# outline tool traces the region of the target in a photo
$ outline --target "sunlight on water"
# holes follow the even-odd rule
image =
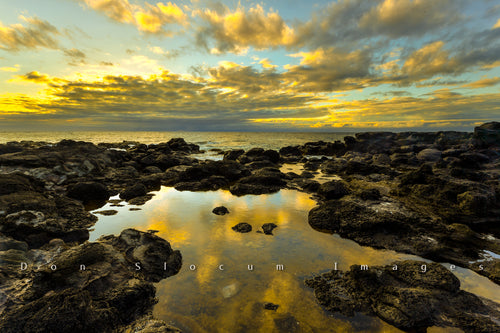
[[[176,249],[180,250],[183,257],[183,267],[177,275],[157,283],[157,296],[159,301],[154,310],[154,315],[188,332],[288,332],[292,329],[297,329],[301,332],[331,331],[333,326],[337,332],[400,332],[380,320],[362,315],[350,318],[326,313],[316,301],[311,290],[303,285],[304,278],[333,268],[336,261],[339,269],[345,270],[354,264],[380,265],[403,259],[421,259],[415,256],[360,246],[354,242],[340,237],[315,231],[307,224],[307,214],[316,204],[307,194],[290,190],[285,190],[269,195],[235,197],[227,191],[201,192],[180,192],[172,188],[163,187],[140,211],[128,211],[131,206],[117,207],[106,206],[99,209],[117,209],[119,213],[113,216],[100,216],[91,237],[92,241],[105,234],[119,234],[124,228],[133,227],[142,230],[154,229]],[[458,269],[457,276],[461,279],[463,288],[476,294],[489,297],[500,289],[487,279],[465,269]],[[273,236],[257,232],[263,223],[273,222],[278,225]],[[235,232],[230,228],[240,222],[246,222],[252,225],[252,232],[244,234]],[[231,213],[222,217],[212,213],[213,207],[225,205]],[[266,302],[278,303],[279,307],[276,311],[263,309]],[[284,265],[284,271],[276,271],[276,265]],[[254,266],[251,272],[248,265]]]

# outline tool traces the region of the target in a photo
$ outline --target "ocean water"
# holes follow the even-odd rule
[[[53,143],[65,139],[92,142],[96,144],[102,142],[113,143],[125,141],[135,141],[147,144],[151,144],[169,141],[172,138],[183,138],[188,142],[198,144],[202,150],[219,149],[243,149],[247,150],[254,147],[259,147],[267,149],[278,149],[285,146],[302,144],[312,141],[329,141],[342,140],[347,135],[353,135],[353,133],[336,132],[324,133],[292,132],[188,132],[184,131],[166,132],[127,132],[123,131],[99,132],[78,131],[56,132],[5,132],[0,132],[0,143],[4,143],[12,141],[41,141]]]

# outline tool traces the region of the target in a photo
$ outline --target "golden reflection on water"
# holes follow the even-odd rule
[[[159,302],[154,309],[154,315],[188,332],[287,332],[295,325],[299,332],[400,332],[397,329],[375,318],[359,315],[353,319],[326,313],[317,302],[311,290],[303,285],[304,278],[333,268],[335,261],[343,271],[353,264],[380,265],[403,259],[420,259],[415,256],[364,247],[338,236],[318,232],[312,229],[307,222],[308,213],[316,204],[308,195],[297,191],[285,190],[269,195],[233,197],[228,191],[202,192],[180,192],[172,188],[163,187],[140,211],[128,212],[129,206],[115,208],[106,206],[100,209],[118,209],[119,213],[113,216],[99,216],[99,220],[91,234],[91,241],[104,234],[119,234],[124,228],[133,227],[142,230],[155,229],[159,236],[169,241],[174,249],[180,250],[183,257],[183,266],[179,274],[157,283],[157,295]],[[457,271],[464,289],[477,294],[491,297],[492,291],[499,291],[498,287],[485,278],[464,269]],[[240,222],[252,224],[253,232],[242,234],[234,231],[230,228]],[[271,236],[256,232],[268,221],[278,225]],[[212,213],[213,207],[225,205],[231,213],[222,217]],[[263,306],[267,301],[280,305],[276,311],[265,310]],[[283,271],[276,271],[277,264],[285,265]],[[248,265],[253,265],[253,270],[248,270]]]

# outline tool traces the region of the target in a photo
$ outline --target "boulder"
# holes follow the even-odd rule
[[[81,182],[71,186],[68,189],[67,196],[84,202],[85,203],[92,201],[104,201],[109,199],[110,195],[108,190],[106,186],[100,183],[94,182]]]
[[[141,183],[136,184],[128,187],[123,190],[120,194],[120,198],[125,200],[129,200],[137,197],[144,196],[147,194],[147,190],[145,186]]]

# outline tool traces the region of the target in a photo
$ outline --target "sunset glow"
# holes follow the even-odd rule
[[[20,0],[0,3],[0,130],[102,130],[313,131],[389,129],[443,130],[450,129],[469,130],[483,122],[500,119],[500,5],[494,1],[412,0],[348,0],[307,2],[303,1],[242,2],[215,1],[56,0],[41,1]]]

